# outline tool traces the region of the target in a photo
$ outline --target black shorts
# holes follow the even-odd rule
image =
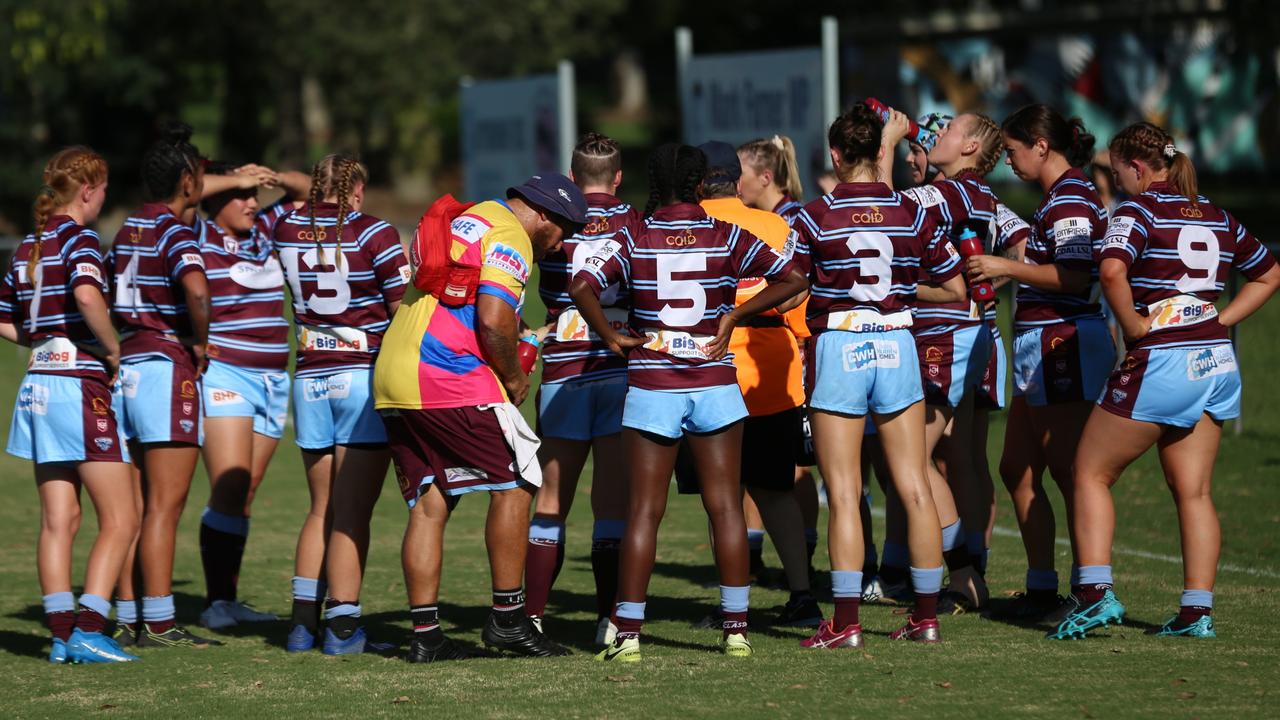
[[[799,407],[771,415],[749,417],[744,420],[742,447],[741,481],[744,486],[773,491],[789,491],[794,485],[796,465],[803,451],[804,442],[802,413]],[[699,485],[693,457],[686,441],[681,441],[675,471],[678,492],[682,494],[699,494]]]

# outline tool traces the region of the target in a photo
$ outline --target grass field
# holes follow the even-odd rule
[[[695,499],[674,497],[659,541],[658,564],[651,588],[644,664],[619,668],[592,663],[593,591],[588,559],[590,522],[587,498],[580,498],[568,531],[568,559],[549,606],[548,632],[575,650],[571,657],[545,660],[483,659],[433,666],[412,666],[396,658],[371,655],[338,659],[284,653],[285,622],[242,626],[222,636],[227,646],[202,650],[144,650],[142,662],[116,666],[49,667],[34,559],[39,510],[27,463],[0,455],[0,479],[6,499],[0,509],[0,714],[6,717],[461,717],[883,717],[890,716],[1218,717],[1269,716],[1275,707],[1280,633],[1273,618],[1280,607],[1280,486],[1280,411],[1267,369],[1280,353],[1280,304],[1274,304],[1244,327],[1240,359],[1245,373],[1245,432],[1224,439],[1214,490],[1224,530],[1223,570],[1218,581],[1217,641],[1177,641],[1144,636],[1143,629],[1162,622],[1174,611],[1181,586],[1176,517],[1153,456],[1145,457],[1118,486],[1117,580],[1131,617],[1123,628],[1083,642],[1050,643],[1040,633],[971,615],[943,619],[944,644],[933,647],[887,642],[886,634],[902,622],[888,607],[865,607],[866,652],[811,652],[797,646],[802,630],[767,627],[768,608],[786,601],[782,591],[752,590],[754,658],[733,661],[712,651],[719,631],[690,629],[717,600],[703,516]],[[259,493],[241,581],[241,597],[266,610],[288,614],[293,545],[306,508],[306,487],[298,453],[287,436]],[[484,497],[463,500],[448,533],[441,619],[452,637],[477,644],[490,599],[482,532]],[[363,600],[368,628],[376,640],[405,641],[410,630],[398,554],[405,513],[393,482],[387,482],[376,515]],[[204,595],[197,545],[198,515],[207,494],[207,478],[199,469],[180,532],[175,585],[180,621],[194,625]],[[994,596],[1021,586],[1023,558],[1006,497],[1002,497],[989,577]],[[20,351],[0,347],[0,407],[11,408],[24,360]],[[95,525],[87,509],[74,572],[79,579]],[[1004,418],[992,429],[991,459],[999,457]],[[1071,563],[1062,540],[1059,570]],[[825,546],[816,564],[826,566]]]

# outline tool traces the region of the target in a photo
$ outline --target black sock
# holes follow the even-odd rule
[[[525,598],[523,588],[518,588],[508,590],[493,589],[493,601],[492,614],[499,624],[504,627],[511,627],[517,624],[524,615]]]
[[[439,624],[438,613],[438,605],[431,605],[411,606],[410,613],[414,628],[415,637],[424,641],[428,647],[437,647],[444,639],[443,632]]]
[[[326,619],[326,628],[340,639],[345,640],[351,637],[359,627],[360,618],[352,615],[345,615]],[[326,610],[343,605],[359,605],[359,600],[347,601],[328,599],[325,604]]]
[[[225,600],[234,601],[237,596],[238,576],[247,538],[241,535],[219,531],[202,523],[199,529],[199,540],[201,557],[206,583],[206,607],[216,600]]]
[[[812,594],[810,590],[794,591],[794,590],[790,592],[789,600],[789,604],[798,602],[804,599],[812,598]]]
[[[291,626],[301,625],[314,635],[319,625],[320,611],[319,602],[307,600],[300,600],[295,598],[292,605]]]
[[[610,538],[592,541],[591,562],[596,589],[596,606],[598,618],[610,617],[616,601],[620,555],[620,540]]]

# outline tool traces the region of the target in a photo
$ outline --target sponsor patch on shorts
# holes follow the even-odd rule
[[[306,378],[304,382],[304,399],[309,402],[313,402],[334,399],[343,399],[349,397],[351,385],[351,373],[342,373],[326,377],[312,378]]]
[[[845,372],[856,372],[874,368],[896,368],[900,366],[900,356],[898,340],[868,340],[862,342],[846,344],[842,349],[842,359]]]
[[[245,402],[241,394],[231,390],[214,388],[208,390],[209,406],[221,406],[236,405]]]
[[[36,383],[28,383],[22,387],[19,393],[18,407],[29,411],[37,415],[47,415],[50,390],[48,386]]]
[[[195,426],[194,421],[184,419],[179,421],[179,425],[183,432],[188,434],[192,432]]]
[[[114,439],[109,437],[99,437],[94,439],[94,443],[98,450],[104,453],[110,451],[114,445]]]
[[[490,479],[489,476],[483,469],[472,467],[453,467],[445,469],[445,476],[447,484],[468,483]]]
[[[119,380],[122,394],[126,397],[133,398],[137,396],[138,387],[140,382],[140,374],[137,370],[121,367],[119,371]]]
[[[1187,380],[1195,381],[1236,371],[1236,359],[1230,346],[1225,345],[1187,351]]]

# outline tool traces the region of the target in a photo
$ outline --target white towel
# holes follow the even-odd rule
[[[493,410],[509,447],[515,456],[515,469],[522,480],[536,487],[541,487],[543,482],[540,464],[537,457],[540,441],[535,432],[529,426],[518,409],[511,403],[480,405],[480,410]]]

